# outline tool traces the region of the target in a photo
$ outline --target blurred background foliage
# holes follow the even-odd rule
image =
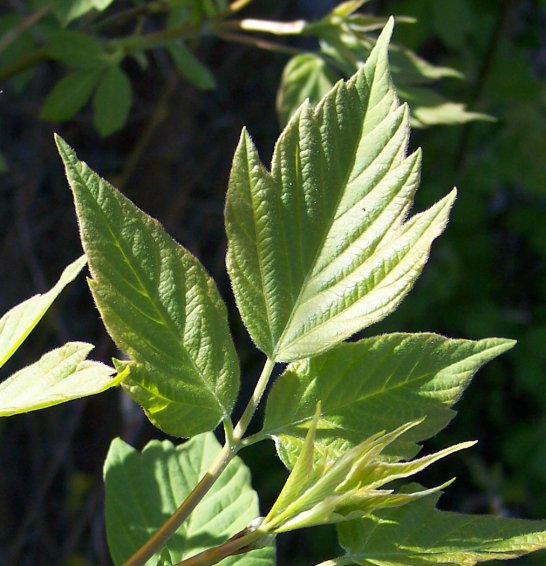
[[[436,245],[424,275],[398,311],[366,334],[394,331],[434,331],[450,336],[477,339],[489,336],[517,338],[517,348],[480,372],[458,406],[459,416],[429,447],[476,438],[480,444],[466,455],[438,465],[422,479],[429,486],[457,474],[459,478],[442,499],[446,508],[468,512],[493,512],[533,518],[546,518],[546,221],[546,1],[540,0],[375,0],[339,4],[328,0],[167,0],[6,0],[0,8],[0,153],[0,217],[3,266],[0,272],[0,308],[2,312],[30,295],[48,289],[65,265],[81,253],[71,199],[51,135],[58,130],[88,163],[148,212],[162,221],[173,236],[198,256],[216,279],[229,306],[244,372],[252,382],[261,361],[238,319],[224,267],[223,203],[232,154],[242,126],[246,124],[267,162],[282,123],[300,99],[315,98],[337,78],[352,73],[372,45],[375,31],[391,13],[399,16],[392,56],[394,78],[402,97],[410,103],[415,128],[411,146],[424,148],[422,183],[415,206],[420,210],[457,185],[460,191],[449,228]],[[139,448],[158,434],[119,390],[0,423],[0,564],[110,564],[103,534],[101,468],[110,440],[117,435]],[[116,353],[101,326],[83,279],[72,286],[4,370],[5,375],[67,339],[97,343],[95,357],[107,360]],[[279,538],[279,564],[309,565],[335,555],[335,534],[329,527]],[[250,465],[266,512],[286,476],[272,449],[260,444],[241,454]],[[544,555],[520,559],[517,564],[544,564]]]

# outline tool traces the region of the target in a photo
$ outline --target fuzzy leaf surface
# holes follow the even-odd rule
[[[275,383],[268,398],[263,431],[274,439],[280,458],[291,468],[299,453],[319,400],[321,405],[321,414],[317,426],[316,449],[317,453],[341,454],[364,439],[382,430],[391,430],[407,422],[425,418],[423,422],[395,442],[385,451],[389,456],[410,458],[419,450],[417,443],[436,434],[448,424],[455,414],[451,407],[460,397],[476,371],[483,365],[514,346],[514,341],[494,338],[477,341],[450,339],[431,333],[416,334],[394,333],[342,344],[317,357],[292,363]]]
[[[67,401],[91,395],[100,393],[111,387],[119,384],[122,374],[116,378],[112,378],[114,369],[98,362],[87,360],[87,356],[93,348],[92,344],[73,342],[51,351],[42,356],[38,361],[18,371],[0,384],[0,417],[18,414],[53,406]]]
[[[106,328],[120,349],[131,357],[130,374],[122,383],[130,394],[143,408],[154,425],[170,434],[187,437],[215,428],[221,419],[230,413],[237,394],[239,379],[238,361],[228,327],[226,309],[214,282],[197,259],[168,235],[159,222],[147,215],[86,165],[78,160],[72,149],[64,141],[57,139],[74,196],[83,245],[87,255],[91,274],[90,287]]]
[[[0,320],[0,368],[9,359],[38,323],[64,288],[75,279],[86,264],[86,257],[82,256],[65,268],[58,281],[48,292],[35,295],[12,308]]]
[[[339,525],[338,530],[340,542],[354,563],[363,566],[425,566],[433,564],[442,564],[456,566],[469,566],[493,560],[508,560],[546,547],[546,521],[535,521],[483,515],[473,515],[442,511],[435,508],[440,494],[434,494],[400,508],[377,512],[378,520],[363,519]]]
[[[419,152],[406,157],[409,132],[407,107],[399,105],[389,74],[387,58],[388,42],[392,29],[392,21],[382,34],[365,65],[350,81],[338,83],[314,110],[304,104],[291,120],[277,142],[270,172],[265,169],[248,134],[244,130],[234,157],[226,206],[226,226],[228,237],[227,265],[239,310],[253,340],[262,351],[275,361],[291,361],[319,353],[384,317],[394,310],[413,285],[426,262],[432,242],[444,229],[455,196],[454,191],[429,209],[406,220],[418,182],[420,165]]]
[[[176,509],[203,476],[220,450],[220,445],[212,433],[206,433],[176,447],[168,441],[152,441],[140,453],[120,439],[113,440],[106,460],[104,470],[106,497],[106,519],[107,537],[112,559],[116,565],[121,564],[134,552],[143,545]],[[167,543],[166,547],[173,564],[220,543],[239,531],[259,515],[257,495],[250,485],[250,472],[241,459],[236,456],[194,511]],[[230,557],[219,563],[223,566],[272,566],[275,562],[273,548],[268,547],[235,557]],[[159,558],[159,554],[146,563],[154,566]]]

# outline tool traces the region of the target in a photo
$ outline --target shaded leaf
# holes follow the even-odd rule
[[[122,373],[113,380],[114,369],[98,362],[86,360],[88,354],[93,349],[93,345],[79,342],[72,342],[47,353],[38,361],[18,371],[0,384],[0,416],[8,416],[36,410],[52,406],[78,398],[100,393],[113,386],[118,385],[123,377]]]
[[[87,102],[90,98],[101,76],[101,69],[92,69],[90,70],[81,70],[75,71],[59,80],[53,89],[48,95],[46,99],[40,115],[42,119],[53,121],[64,121],[73,117]]]
[[[50,307],[60,293],[70,282],[74,280],[86,264],[86,257],[82,256],[65,268],[58,281],[47,293],[35,295],[12,308],[0,320],[0,368],[9,359],[38,323]]]
[[[94,117],[94,125],[102,136],[107,136],[122,128],[126,122],[132,103],[132,90],[131,83],[126,73],[118,65],[111,65],[104,73],[99,83],[93,99]]]
[[[152,441],[140,453],[119,439],[113,441],[107,456],[104,469],[106,496],[106,523],[108,543],[113,560],[116,565],[122,563],[147,541],[150,536],[167,520],[203,476],[220,451],[220,446],[212,433],[206,433],[176,447],[168,441]],[[190,516],[169,540],[165,547],[174,563],[222,542],[245,527],[259,515],[257,495],[251,487],[249,470],[237,456],[230,463]],[[236,557],[230,557],[219,563],[224,566],[235,564],[239,566],[268,566],[274,564],[274,549],[269,547]],[[156,564],[157,555],[146,564]]]
[[[435,494],[400,508],[378,512],[376,520],[364,519],[338,525],[339,541],[355,564],[381,566],[415,566],[435,564],[448,564],[454,566],[472,566],[478,563],[494,560],[512,559],[537,550],[546,548],[546,521],[534,521],[483,515],[471,515],[437,510],[436,505],[439,495]]]
[[[177,42],[169,44],[169,51],[173,59],[178,70],[187,81],[197,88],[203,90],[215,89],[216,83],[213,74],[182,42]]]
[[[105,63],[104,58],[105,52],[100,42],[94,38],[86,34],[76,31],[60,30],[48,35],[45,45],[45,49],[48,56],[69,66],[80,69],[96,69]]]
[[[476,371],[483,365],[514,346],[514,341],[494,338],[476,341],[450,339],[434,334],[389,334],[340,345],[320,356],[291,364],[273,386],[267,402],[263,433],[274,438],[280,458],[291,468],[300,450],[318,402],[322,405],[316,442],[318,453],[340,454],[373,434],[383,430],[391,430],[407,422],[426,417],[424,421],[390,446],[386,453],[392,456],[412,457],[418,450],[416,443],[434,435],[447,425],[456,413],[450,407],[457,402]]]
[[[248,135],[244,130],[234,158],[226,207],[226,226],[228,237],[227,265],[239,310],[251,336],[259,348],[275,361],[291,361],[324,351],[358,331],[382,319],[395,309],[411,288],[427,260],[432,241],[444,230],[455,195],[454,191],[425,212],[406,219],[419,178],[420,157],[418,152],[406,157],[409,130],[407,108],[399,105],[389,76],[387,60],[388,41],[392,30],[392,21],[382,35],[364,67],[348,83],[338,83],[315,110],[304,105],[289,123],[277,142],[270,174],[263,166]]]
[[[62,139],[56,138],[74,196],[80,226],[82,242],[87,255],[91,274],[90,287],[106,327],[116,344],[131,357],[130,374],[122,384],[143,408],[154,425],[168,433],[181,436],[191,436],[216,427],[220,420],[231,412],[238,391],[239,373],[238,362],[227,324],[227,313],[216,286],[197,259],[170,237],[159,223],[144,213],[118,191],[78,159],[72,149]]]

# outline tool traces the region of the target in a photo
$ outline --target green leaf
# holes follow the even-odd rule
[[[353,562],[343,562],[362,565],[387,566],[422,566],[434,564],[442,564],[456,566],[472,566],[481,562],[512,559],[537,550],[546,548],[546,521],[536,521],[481,515],[462,514],[437,510],[436,504],[440,494],[434,494],[400,508],[378,512],[376,520],[364,519],[339,525],[340,542]]]
[[[52,406],[75,399],[99,393],[119,384],[124,375],[120,374],[113,380],[111,376],[116,370],[101,363],[86,360],[87,356],[94,346],[90,344],[78,342],[72,342],[47,353],[36,362],[18,371],[0,384],[0,417],[24,413]]]
[[[95,69],[103,65],[105,52],[100,42],[88,35],[77,31],[60,30],[48,35],[44,48],[48,56],[69,66],[80,69]]]
[[[291,468],[301,449],[306,432],[311,423],[318,401],[321,405],[316,444],[317,453],[340,454],[373,434],[383,430],[392,430],[405,423],[426,417],[423,422],[392,444],[386,453],[398,457],[412,457],[418,450],[416,443],[434,435],[447,425],[456,413],[449,407],[457,402],[476,371],[483,365],[514,346],[514,341],[494,338],[476,341],[450,339],[434,334],[410,334],[396,333],[365,339],[357,342],[341,344],[321,356],[292,363],[273,386],[267,402],[263,433],[274,438],[280,458]]]
[[[0,368],[10,358],[38,323],[64,288],[77,276],[86,264],[86,256],[82,256],[65,268],[58,281],[51,290],[43,294],[37,294],[12,308],[0,320]]]
[[[392,20],[382,34],[366,64],[348,83],[339,83],[315,110],[304,104],[285,129],[276,145],[270,174],[263,166],[247,133],[243,131],[234,159],[227,198],[226,217],[228,244],[227,264],[239,310],[251,336],[259,348],[275,361],[291,361],[319,353],[386,316],[395,309],[412,287],[427,260],[432,241],[443,231],[455,196],[453,192],[426,211],[405,221],[418,182],[420,163],[420,152],[405,157],[409,133],[407,108],[399,105],[389,76],[387,60],[388,42],[392,29]]]
[[[300,105],[307,99],[314,103],[318,102],[330,91],[337,79],[336,75],[328,66],[322,57],[311,53],[295,55],[286,65],[283,72],[277,96],[277,110],[280,124],[284,126]]]
[[[95,126],[102,136],[107,136],[121,129],[126,122],[132,103],[132,90],[131,83],[126,73],[118,65],[113,65],[106,70],[99,83],[93,99],[94,115],[94,120]]]
[[[79,160],[71,148],[62,139],[56,138],[74,196],[80,226],[82,242],[87,255],[91,274],[90,287],[106,327],[116,344],[135,362],[130,364],[130,373],[123,384],[135,400],[140,403],[154,425],[173,435],[190,436],[215,428],[221,419],[230,414],[237,394],[239,379],[238,361],[228,327],[226,308],[213,281],[196,258],[172,239],[158,222],[144,213],[118,191]]]
[[[412,125],[416,127],[425,127],[437,125],[448,125],[461,124],[476,120],[493,122],[497,120],[489,115],[481,113],[468,111],[464,104],[453,102],[447,99],[427,88],[408,86],[400,90],[400,96],[407,101],[412,109]]]
[[[107,537],[111,555],[115,564],[121,564],[135,551],[169,518],[206,472],[220,450],[220,446],[212,433],[206,433],[176,447],[168,441],[152,441],[140,453],[119,439],[113,441],[107,456],[104,469],[106,497],[106,519]],[[220,543],[244,528],[259,515],[257,495],[251,487],[249,470],[237,456],[230,463],[190,516],[169,540],[166,547],[174,563]],[[235,564],[239,566],[268,566],[274,564],[274,548],[268,547],[239,556],[225,559],[219,563],[223,566]],[[155,555],[147,564],[155,564],[159,555]]]
[[[213,75],[209,69],[181,42],[174,42],[169,45],[169,51],[178,70],[187,81],[197,88],[203,90],[210,90],[216,88],[216,83]]]
[[[101,71],[98,69],[91,70],[77,70],[59,80],[47,97],[41,112],[40,117],[45,120],[54,121],[65,121],[73,117],[87,102],[90,98],[101,75]]]
[[[114,0],[54,0],[52,1],[54,12],[63,25],[69,24],[69,22],[82,16],[94,9],[101,11],[105,10]]]

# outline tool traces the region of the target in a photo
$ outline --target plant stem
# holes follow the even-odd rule
[[[353,560],[349,558],[345,557],[339,557],[339,558],[328,560],[316,565],[317,566],[345,566],[349,565],[354,564]]]
[[[253,0],[235,0],[229,5],[227,9],[219,13],[217,17],[224,18],[229,16],[243,9],[247,6],[253,2]]]
[[[248,531],[245,529],[232,537],[224,543],[220,545],[206,550],[200,553],[182,561],[176,564],[176,566],[210,566],[217,563],[226,557],[246,552],[253,549],[253,545],[260,539],[269,535],[258,530]]]
[[[270,378],[275,364],[274,360],[267,358],[262,371],[255,388],[253,394],[246,407],[234,430],[233,437],[236,443],[240,443],[240,442],[252,419],[263,395]]]
[[[189,495],[182,503],[175,512],[146,543],[125,562],[123,566],[141,566],[147,562],[166,542],[176,531],[184,521],[191,513],[206,494],[235,455],[230,447],[226,443],[209,469]]]
[[[203,498],[242,446],[241,440],[253,417],[269,381],[275,362],[268,358],[265,363],[253,393],[239,421],[233,431],[230,430],[231,422],[226,426],[227,419],[223,421],[226,434],[226,442],[222,449],[211,466],[196,486],[175,512],[152,536],[149,540],[126,561],[123,566],[142,566],[155,554],[178,529]],[[244,547],[261,537],[264,533],[256,534],[253,530],[243,544],[231,550],[231,552]],[[208,564],[209,562],[188,563],[190,564],[201,565]]]

